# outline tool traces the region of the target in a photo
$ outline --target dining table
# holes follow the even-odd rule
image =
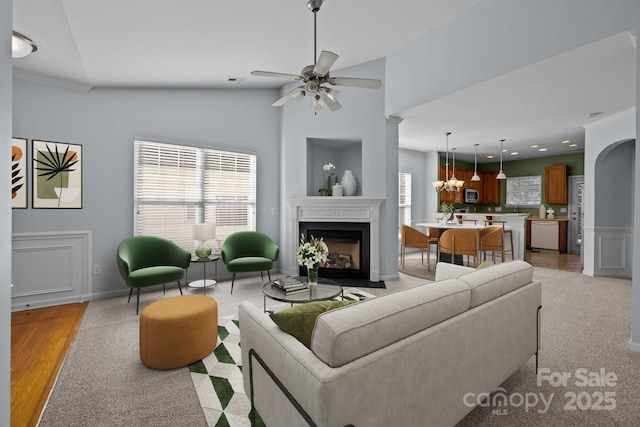
[[[454,228],[457,229],[464,229],[479,230],[487,227],[487,225],[476,223],[459,223],[457,220],[452,222],[439,222],[417,223],[414,225],[417,227],[423,227],[427,229],[431,228],[435,228],[439,229],[438,238],[445,230]],[[444,253],[440,253],[438,261],[457,264],[464,265],[463,255],[455,255],[452,263],[451,254]]]

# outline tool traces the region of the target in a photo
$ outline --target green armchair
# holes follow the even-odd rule
[[[119,271],[125,282],[131,289],[129,295],[129,303],[134,287],[137,293],[136,310],[138,315],[139,307],[140,288],[162,284],[164,289],[164,283],[176,281],[182,295],[182,290],[180,282],[191,262],[191,254],[176,245],[172,242],[162,238],[153,236],[135,236],[123,240],[117,248],[117,263]]]
[[[227,237],[221,248],[221,257],[229,272],[233,273],[232,279],[231,292],[232,294],[236,273],[255,272],[260,271],[263,279],[263,272],[266,270],[270,281],[270,271],[273,267],[273,262],[277,260],[279,255],[279,247],[265,234],[253,231],[243,231],[233,233]]]

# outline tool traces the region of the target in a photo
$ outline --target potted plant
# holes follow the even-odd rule
[[[448,222],[453,221],[453,217],[454,207],[452,203],[442,203],[440,207],[440,209],[443,214],[444,218],[444,222]]]

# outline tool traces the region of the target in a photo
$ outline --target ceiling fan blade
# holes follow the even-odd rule
[[[255,76],[268,77],[280,78],[294,80],[298,80],[302,78],[300,75],[274,72],[262,71],[256,70],[258,71],[253,71],[252,70],[251,75]]]
[[[338,55],[332,52],[322,50],[317,60],[314,68],[313,73],[318,76],[323,77],[328,73],[330,69],[339,57]]]
[[[342,86],[358,87],[362,88],[379,89],[382,85],[382,81],[375,79],[353,78],[345,77],[331,77],[328,82],[333,85]]]
[[[281,106],[291,99],[299,95],[303,95],[304,93],[304,86],[299,86],[288,92],[283,96],[271,105],[276,106]]]
[[[327,106],[331,111],[336,111],[342,108],[341,104],[336,100],[333,99],[329,96],[324,88],[321,88],[321,89],[318,93],[321,98]]]

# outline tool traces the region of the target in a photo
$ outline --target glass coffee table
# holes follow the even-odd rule
[[[306,303],[316,301],[330,300],[338,296],[343,296],[343,289],[339,282],[325,278],[318,278],[318,285],[313,286],[309,286],[309,289],[302,292],[289,295],[286,295],[275,287],[273,281],[266,283],[263,287],[263,308],[265,313],[267,312],[266,307],[266,302],[267,298],[277,301],[294,304]],[[307,277],[300,277],[299,279],[302,283],[306,283]]]

